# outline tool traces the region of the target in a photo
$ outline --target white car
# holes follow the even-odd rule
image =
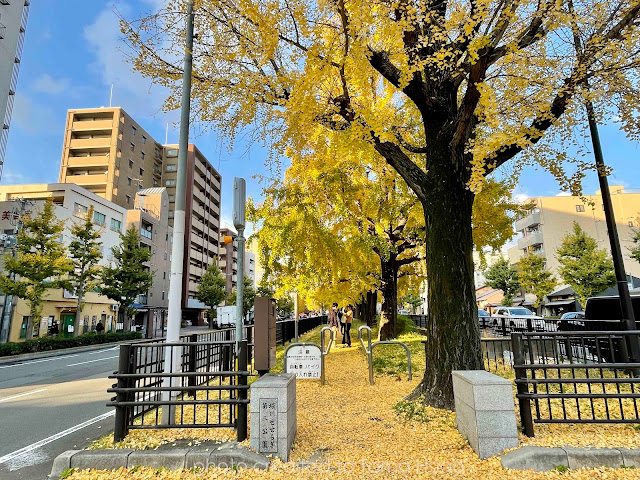
[[[531,321],[531,327],[537,331],[544,331],[546,328],[546,323],[543,317],[538,316],[526,308],[522,307],[497,307],[493,316],[493,325],[497,327],[501,327],[503,317],[506,321],[508,326],[513,330],[527,331],[529,320]]]

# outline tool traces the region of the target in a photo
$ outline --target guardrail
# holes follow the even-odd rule
[[[373,350],[377,345],[388,344],[399,345],[403,347],[407,353],[408,367],[408,381],[411,381],[412,377],[411,355],[408,347],[405,343],[398,341],[379,341],[372,343],[371,338],[371,328],[365,325],[361,325],[358,330],[358,334],[359,340],[367,356],[369,373],[369,381],[370,385],[374,385],[373,362]],[[367,330],[367,345],[365,345],[362,335],[363,330]]]
[[[640,330],[632,331],[564,332],[536,332],[514,333],[512,337],[517,393],[520,408],[521,422],[526,435],[532,437],[534,433],[533,423],[640,423],[640,363],[628,361],[629,343],[639,339]],[[532,402],[534,407],[535,418],[532,413]]]

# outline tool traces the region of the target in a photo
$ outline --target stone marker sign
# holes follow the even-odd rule
[[[305,379],[321,379],[322,364],[321,351],[317,346],[311,345],[294,345],[289,348],[286,354],[285,363],[285,372],[296,374],[296,378]]]
[[[512,388],[511,382],[506,379],[482,370],[472,370],[468,371],[453,371],[452,376],[457,427],[461,434],[468,439],[470,445],[481,459],[502,453],[504,450],[518,446],[518,436]]]
[[[250,404],[251,415],[250,420],[250,444],[252,449],[260,453],[273,454],[286,462],[297,431],[296,408],[296,393],[295,389],[296,377],[293,373],[285,373],[281,374],[267,374],[261,377],[251,385]]]
[[[267,453],[277,453],[278,439],[278,402],[277,398],[262,398],[259,403],[259,432],[260,452]]]

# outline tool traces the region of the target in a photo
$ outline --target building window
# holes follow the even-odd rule
[[[129,168],[131,168],[132,169],[134,164],[133,160],[129,159]]]
[[[162,291],[162,300],[165,300],[165,293],[166,292]]]
[[[132,126],[131,129],[131,134],[134,135],[135,135],[137,130],[135,126]]]
[[[130,144],[130,148],[132,152],[133,151],[135,150],[135,145],[132,141]]]
[[[175,186],[176,184],[176,180],[166,180],[165,185],[168,186]]]
[[[141,157],[143,161],[145,158],[145,152],[141,152]]]
[[[177,171],[177,164],[167,164],[166,167],[166,171],[170,172]]]
[[[166,280],[166,271],[164,271],[163,274],[163,280]]]
[[[144,136],[142,136],[142,144],[146,144],[147,138]]]
[[[74,215],[83,218],[86,216],[88,209],[86,206],[76,203],[74,205]]]
[[[169,202],[175,202],[175,195],[170,195],[168,196]]]
[[[576,212],[585,212],[585,208],[584,205],[576,205]]]
[[[118,220],[112,218],[111,220],[110,229],[113,231],[120,232],[121,230],[121,222]]]
[[[159,185],[159,184],[158,180],[154,178],[152,182],[153,186],[154,187],[158,187]]]
[[[131,196],[130,195],[126,195],[126,203],[129,204],[130,204],[131,200]]]
[[[634,226],[633,221],[628,221],[628,225],[629,227],[633,227]]]
[[[100,225],[101,226],[105,224],[106,222],[106,217],[104,214],[97,212],[94,211],[94,216],[93,220],[96,225]]]
[[[141,167],[139,170],[139,173],[141,176],[144,175],[144,168]]]
[[[127,183],[130,187],[132,184],[132,179],[131,177],[127,177]]]
[[[168,256],[166,251],[164,254],[164,260],[167,260]]]

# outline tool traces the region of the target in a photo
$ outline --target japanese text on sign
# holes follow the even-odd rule
[[[278,403],[277,399],[262,398],[264,399],[260,399],[259,410],[259,451],[265,453],[277,453],[278,441]]]
[[[316,346],[310,346],[293,346],[287,351],[286,360],[286,372],[295,374],[296,378],[307,379],[321,379],[321,350]]]

